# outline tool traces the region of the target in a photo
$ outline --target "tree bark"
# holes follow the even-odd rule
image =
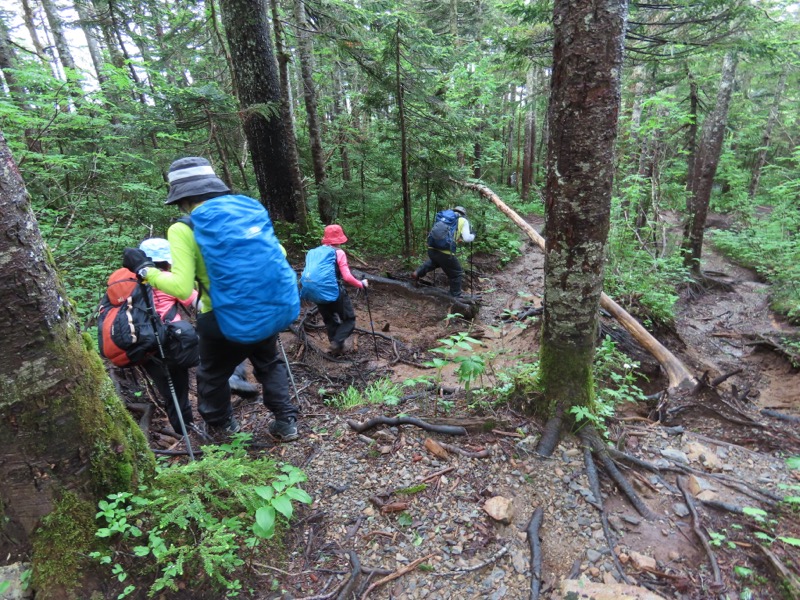
[[[767,155],[772,137],[772,133],[777,120],[786,85],[787,73],[788,67],[784,66],[777,85],[773,102],[769,114],[762,138],[761,142],[751,174],[751,179],[748,191],[748,198],[752,201],[756,194],[763,168],[767,160]]]
[[[299,233],[306,233],[308,226],[308,216],[302,176],[296,138],[294,118],[291,103],[288,70],[289,55],[285,49],[284,42],[283,26],[280,17],[278,0],[270,0],[275,38],[276,52],[281,88],[281,112],[286,131],[286,139],[290,173],[293,188],[295,209],[298,216]]]
[[[691,269],[694,275],[699,276],[705,225],[714,179],[721,155],[728,115],[729,106],[732,95],[737,62],[737,56],[732,53],[727,53],[723,60],[722,72],[715,107],[703,125],[700,145],[695,161],[693,177],[690,190],[691,206],[685,221],[683,247],[685,266]]]
[[[266,0],[221,0],[220,5],[222,19],[229,45],[244,129],[252,159],[261,201],[269,211],[273,220],[297,223],[299,219],[296,208],[295,190],[292,182],[287,134],[281,115],[281,95],[277,64],[271,39]]]
[[[43,6],[59,57],[59,59],[64,71],[65,79],[69,81],[70,73],[75,74],[76,68],[64,30],[63,21],[53,0],[41,0]]]
[[[0,355],[0,487],[0,516],[4,525],[0,543],[1,556],[33,554],[33,585],[43,597],[66,597],[64,587],[79,585],[81,570],[93,567],[85,559],[94,538],[96,502],[111,492],[131,490],[153,472],[154,462],[142,433],[121,404],[97,354],[91,350],[77,328],[73,314],[47,248],[43,242],[21,177],[0,131],[0,300],[4,308],[0,315],[0,333],[5,349]]]
[[[314,63],[313,50],[313,44],[309,34],[309,24],[306,17],[304,0],[295,0],[295,19],[297,23],[297,38],[304,97],[311,150],[313,170],[317,192],[319,216],[323,224],[331,224],[335,219],[335,212],[330,193],[326,186],[326,167],[318,118],[316,89],[313,80]]]
[[[670,389],[692,389],[696,384],[696,380],[685,365],[657,340],[635,319],[603,292],[600,296],[600,306],[611,314],[639,343],[646,350],[652,354],[664,370],[669,380]],[[492,190],[482,184],[466,182],[450,179],[453,183],[475,191],[492,202],[518,226],[541,250],[545,251],[545,240],[536,230],[512,209],[505,204]]]
[[[523,200],[527,200],[530,194],[530,190],[533,183],[533,167],[536,142],[536,109],[535,68],[532,64],[528,69],[526,80],[526,92],[527,108],[525,114],[525,122],[523,162],[521,178],[521,183],[522,187],[521,196]]]
[[[404,92],[401,69],[401,31],[399,20],[397,26],[395,43],[396,61],[395,65],[396,89],[398,108],[398,125],[401,136],[401,179],[404,227],[404,257],[412,257],[412,247],[411,201],[408,166],[407,135],[405,119]]]

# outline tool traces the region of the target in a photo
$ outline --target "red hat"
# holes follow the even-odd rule
[[[322,241],[322,244],[327,245],[337,245],[346,243],[348,239],[344,233],[341,226],[337,224],[333,224],[325,227],[324,234]]]

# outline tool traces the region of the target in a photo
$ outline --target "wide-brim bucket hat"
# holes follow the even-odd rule
[[[174,161],[170,166],[168,173],[169,192],[165,204],[169,205],[174,204],[185,198],[204,195],[210,193],[227,193],[231,191],[226,184],[218,178],[208,160],[201,157],[186,157]]]
[[[457,206],[453,208],[453,211],[457,213],[462,217],[466,217],[467,212],[465,208],[461,206]]]
[[[349,240],[344,233],[342,227],[336,223],[325,227],[324,234],[322,241],[322,244],[327,245],[336,245],[345,243]]]
[[[163,238],[152,238],[142,241],[139,247],[153,262],[164,262],[172,264],[170,246],[168,241]]]

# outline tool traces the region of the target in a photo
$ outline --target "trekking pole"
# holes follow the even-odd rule
[[[470,243],[469,250],[470,277],[470,290],[471,294],[475,295],[474,282],[474,275],[473,256],[473,252],[472,243]]]
[[[139,282],[143,290],[150,315],[154,325],[155,335],[162,367],[167,380],[170,392],[175,408],[188,454],[191,461],[195,460],[192,448],[182,414],[181,408],[175,390],[174,383],[166,363],[166,358],[159,332],[158,322],[160,322],[160,318],[156,312],[153,304],[151,301],[149,291],[143,282]]]
[[[374,346],[376,357],[376,361],[380,361],[378,353],[377,340],[375,335],[374,324],[372,319],[371,310],[368,293],[366,286],[363,289],[368,310],[368,312],[373,339]]]
[[[287,354],[286,353],[279,333],[277,339],[277,340],[285,361],[297,403],[299,406],[300,404],[299,394],[298,392],[290,365]]]

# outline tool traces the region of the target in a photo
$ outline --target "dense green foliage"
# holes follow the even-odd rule
[[[236,596],[242,588],[241,579],[252,566],[252,561],[265,556],[272,560],[280,551],[280,536],[275,533],[284,530],[293,514],[293,502],[311,503],[311,497],[297,486],[307,478],[304,473],[291,465],[280,465],[268,458],[250,459],[245,446],[250,434],[238,434],[230,444],[205,446],[203,460],[161,469],[155,479],[136,494],[125,492],[115,493],[99,503],[97,537],[108,541],[102,550],[93,552],[93,557],[110,566],[113,575],[126,586],[120,598],[133,593],[137,588],[127,580],[131,571],[136,573],[135,581],[151,580],[149,595],[168,589],[177,591],[180,584],[190,581],[198,588],[207,585],[223,591],[228,596]]]
[[[453,188],[447,178],[479,177],[524,214],[541,209],[539,187],[543,185],[552,6],[545,0],[438,4],[376,0],[359,3],[321,0],[307,3],[309,23],[314,30],[315,75],[328,177],[326,189],[355,249],[372,254],[400,256],[404,241],[397,90],[403,88],[414,247],[421,255],[430,220],[438,209],[458,203],[466,205],[479,236],[474,250],[492,254],[502,264],[521,250],[521,236],[494,208]],[[80,68],[65,75],[54,49],[48,57],[18,50],[32,47],[17,19],[1,14],[16,45],[6,45],[5,93],[0,96],[0,127],[9,141],[34,202],[37,218],[84,322],[89,324],[103,286],[104,275],[118,264],[121,249],[151,235],[163,235],[175,212],[161,205],[166,192],[164,173],[171,160],[186,154],[206,155],[237,191],[257,196],[224,46],[225,37],[215,2],[157,0],[146,3],[117,2],[95,20],[64,19],[78,41],[81,28],[97,37],[105,62],[98,68]],[[733,49],[743,56],[711,208],[742,218],[736,234],[718,235],[718,247],[753,266],[777,285],[774,306],[787,314],[797,312],[796,272],[790,268],[798,247],[791,225],[798,202],[797,117],[796,11],[779,2],[753,4],[743,1],[631,5],[615,187],[616,200],[606,290],[643,317],[667,322],[672,318],[676,286],[687,279],[675,254],[679,248],[694,123],[700,127],[713,106],[721,52]],[[290,74],[302,173],[311,174],[311,159],[295,51],[291,50]],[[321,226],[312,222],[310,233],[300,237],[294,224],[279,223],[279,233],[286,242],[303,248],[316,244]],[[522,201],[525,145],[532,146],[529,200]],[[285,27],[285,47],[295,49],[293,27]],[[309,215],[316,215],[314,189],[308,188]],[[772,267],[755,260],[776,250]],[[761,180],[752,195],[747,192],[756,170]],[[280,6],[285,21],[291,25],[291,5]],[[697,114],[692,114],[691,87],[696,86]],[[86,50],[75,46],[72,53],[85,59]],[[526,117],[531,114],[533,128],[526,134]],[[758,243],[744,242],[755,231]]]

